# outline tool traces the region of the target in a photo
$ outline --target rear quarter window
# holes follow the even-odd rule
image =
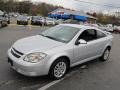
[[[97,30],[97,38],[102,38],[106,36],[103,32]]]

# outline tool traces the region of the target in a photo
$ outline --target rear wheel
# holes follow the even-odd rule
[[[2,22],[0,22],[0,29],[2,26]]]
[[[67,71],[69,66],[67,65],[69,65],[66,59],[64,58],[60,58],[56,60],[52,65],[49,72],[49,75],[51,79],[60,79],[65,76],[65,75]]]
[[[33,21],[31,21],[31,25],[34,25]]]
[[[10,24],[10,21],[7,21],[7,24]]]
[[[100,58],[100,61],[105,61],[109,60],[110,49],[108,48],[106,48],[103,54]]]
[[[20,24],[18,20],[17,23],[18,24]]]
[[[5,26],[8,26],[8,23],[6,21]]]
[[[28,22],[26,22],[25,25],[28,25]]]

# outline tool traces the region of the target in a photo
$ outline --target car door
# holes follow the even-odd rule
[[[7,25],[7,20],[4,16],[3,18],[3,22],[1,22],[5,25]]]
[[[88,43],[86,44],[84,44],[74,45],[74,54],[75,62],[79,62],[78,61],[92,58],[98,55],[100,50],[99,51],[100,46],[100,42],[98,41],[97,40],[97,31],[93,29],[88,29],[84,31],[80,34],[80,35],[77,40],[83,39],[84,40]]]
[[[102,55],[106,45],[107,45],[108,41],[108,39],[106,35],[107,34],[105,34],[102,32],[98,30],[97,31],[97,39],[96,40],[98,47],[96,50],[98,50],[95,52],[99,55]]]

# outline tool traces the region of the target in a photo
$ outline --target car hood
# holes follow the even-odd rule
[[[48,50],[50,50],[57,47],[64,45],[66,43],[59,42],[45,37],[38,35],[34,36],[33,36],[18,40],[13,46],[13,48],[14,48],[19,51],[25,54],[35,52],[44,52]]]

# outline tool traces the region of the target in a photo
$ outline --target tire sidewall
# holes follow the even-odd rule
[[[0,22],[0,27],[1,29],[2,25]]]
[[[50,70],[49,71],[49,77],[52,79],[57,80],[63,78],[68,70],[68,66],[69,68],[67,60],[64,58],[60,58],[56,60],[56,62],[55,60],[51,66]],[[66,70],[64,74],[62,75],[64,76],[59,77],[55,77],[54,72],[54,70],[55,66],[60,62],[64,62],[66,65]]]
[[[101,58],[99,59],[102,61],[108,61],[109,60],[110,50],[107,48],[106,48]],[[107,59],[104,58],[105,53],[108,49],[109,53]]]
[[[2,28],[2,22],[0,22],[0,28]]]

